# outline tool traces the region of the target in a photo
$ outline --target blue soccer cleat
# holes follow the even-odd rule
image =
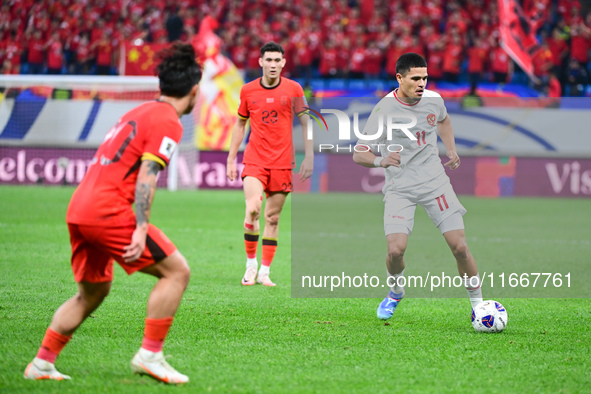
[[[383,320],[387,320],[391,318],[397,306],[401,300],[404,295],[404,292],[396,294],[390,291],[388,295],[380,304],[377,309],[377,317]]]

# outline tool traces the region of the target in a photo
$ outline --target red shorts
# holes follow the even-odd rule
[[[261,181],[263,188],[267,195],[274,192],[284,192],[288,193],[292,191],[292,169],[268,169],[251,164],[246,164],[242,172],[242,179],[248,176],[254,177]]]
[[[98,283],[112,281],[113,277],[113,263],[115,259],[129,275],[161,260],[175,252],[177,248],[160,229],[150,224],[148,230],[145,250],[139,259],[133,262],[126,263],[121,256],[124,252],[123,248],[131,243],[132,235],[135,229],[135,225],[119,227],[106,227],[72,224],[68,223],[72,252],[71,264],[76,282],[84,282]]]

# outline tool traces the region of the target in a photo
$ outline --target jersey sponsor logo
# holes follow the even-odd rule
[[[164,137],[162,140],[160,147],[158,152],[163,155],[167,158],[170,159],[176,147],[177,143],[172,139],[168,137]]]
[[[274,98],[267,98],[266,101],[266,103],[274,103]]]
[[[427,122],[428,122],[430,126],[434,126],[436,122],[436,116],[432,113],[428,115],[427,116]]]

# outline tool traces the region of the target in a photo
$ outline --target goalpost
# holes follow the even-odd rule
[[[0,184],[78,184],[95,152],[108,131],[121,115],[143,102],[157,98],[159,93],[157,77],[131,76],[77,76],[25,75],[0,75]],[[181,118],[184,130],[183,137],[168,167],[160,176],[158,185],[173,190],[180,188],[197,188],[195,183],[178,182],[178,157],[182,156],[183,164],[188,168],[193,168],[198,159],[198,151],[195,142],[195,119],[192,113]]]

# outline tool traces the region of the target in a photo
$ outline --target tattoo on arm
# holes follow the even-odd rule
[[[158,173],[162,168],[160,164],[156,162],[148,160],[147,162],[148,170],[148,175],[152,175],[156,176]]]
[[[161,168],[159,164],[153,161],[146,160],[142,163],[138,177],[138,181],[136,186],[135,199],[136,221],[137,225],[140,225],[149,223],[150,210],[156,186],[156,176]]]

